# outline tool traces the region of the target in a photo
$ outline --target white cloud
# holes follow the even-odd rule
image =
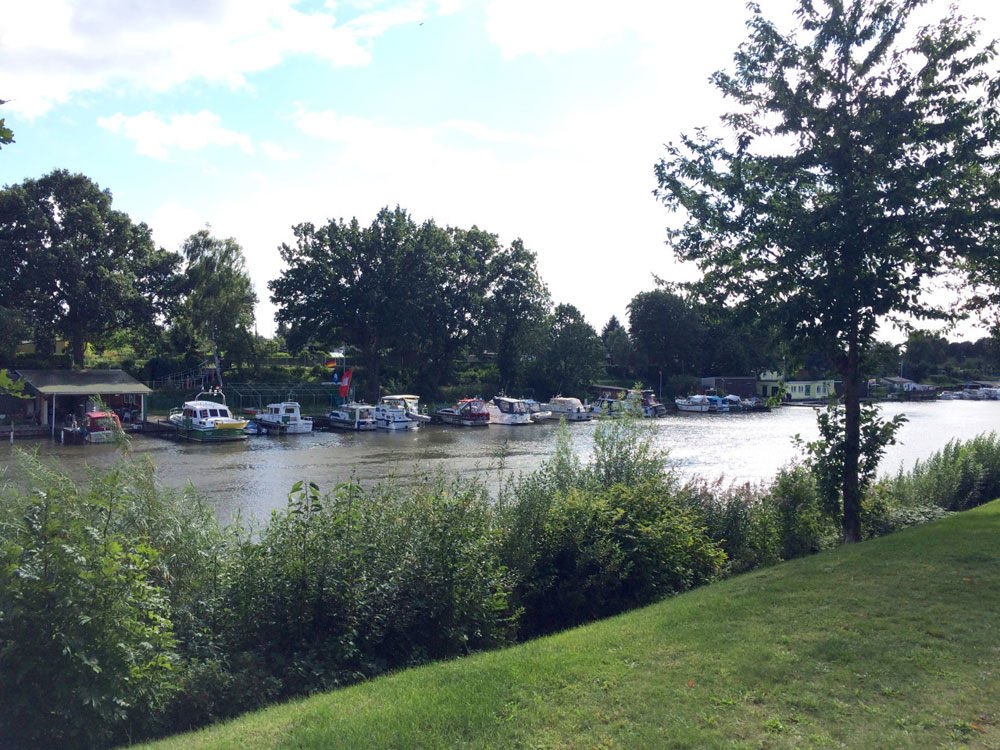
[[[174,147],[188,151],[199,150],[211,145],[238,147],[248,154],[254,153],[254,148],[248,135],[222,128],[220,116],[207,110],[195,114],[172,115],[167,119],[163,119],[153,112],[145,112],[131,117],[118,113],[110,117],[98,118],[98,125],[114,133],[122,134],[135,141],[135,153],[161,160],[169,158],[169,149]]]
[[[442,123],[443,127],[457,131],[486,142],[507,143],[534,146],[542,145],[540,139],[534,136],[498,130],[478,122],[453,119]]]
[[[291,160],[300,158],[300,155],[296,152],[288,150],[279,144],[271,141],[262,141],[259,145],[262,152],[272,160],[280,161]]]
[[[664,2],[660,0],[621,0],[613,4],[596,0],[491,0],[487,5],[487,31],[490,37],[499,47],[503,56],[508,58],[524,54],[537,54],[562,53],[599,47],[609,41],[619,38],[627,31],[654,31],[662,34],[681,4]]]
[[[68,101],[74,94],[111,88],[164,91],[188,81],[204,81],[235,87],[247,87],[247,75],[277,66],[290,54],[313,55],[337,67],[366,65],[371,59],[373,41],[393,26],[422,20],[428,12],[422,2],[408,2],[394,8],[363,13],[341,24],[330,7],[301,11],[296,0],[205,0],[201,2],[134,3],[129,0],[94,0],[83,4],[74,0],[37,0],[15,3],[4,10],[4,23],[0,35],[0,89],[10,111],[30,118],[43,114],[54,105]]]

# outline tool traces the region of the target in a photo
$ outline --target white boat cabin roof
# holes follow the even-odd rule
[[[188,409],[226,409],[228,413],[228,406],[223,403],[213,401],[201,400],[195,400],[193,401],[188,401],[183,403],[183,408]]]

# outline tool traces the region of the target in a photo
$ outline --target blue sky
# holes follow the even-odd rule
[[[280,273],[279,244],[292,241],[292,225],[354,216],[368,224],[380,207],[402,205],[416,220],[491,230],[505,243],[519,237],[538,255],[540,272],[556,302],[576,305],[598,331],[612,314],[627,322],[626,305],[636,293],[654,288],[653,275],[672,280],[691,278],[693,270],[679,267],[664,244],[666,225],[675,220],[653,197],[653,167],[666,142],[703,124],[714,128],[724,105],[706,81],[711,72],[728,66],[748,15],[742,0],[669,1],[665,0],[482,0],[329,2],[274,0],[185,0],[181,2],[17,0],[5,7],[0,32],[0,98],[11,100],[1,110],[17,141],[0,152],[0,183],[13,184],[61,168],[87,175],[113,194],[115,207],[152,226],[156,244],[177,251],[183,238],[209,224],[216,236],[233,237],[243,246],[258,293],[258,330],[272,334],[274,309],[265,283]],[[961,12],[981,16],[984,37],[1000,37],[999,13],[988,0],[959,0]],[[762,0],[765,14],[790,23],[790,0]],[[927,19],[942,14],[947,3],[933,2]]]

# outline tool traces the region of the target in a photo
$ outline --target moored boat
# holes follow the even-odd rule
[[[408,404],[401,396],[384,396],[375,408],[375,420],[376,428],[393,431],[401,431],[419,428],[420,422],[410,416]]]
[[[122,428],[118,416],[112,412],[104,411],[93,411],[86,414],[86,422],[83,429],[84,441],[91,443],[108,443],[114,441],[116,432],[121,432]]]
[[[491,420],[489,411],[482,398],[467,398],[459,401],[453,406],[444,408],[437,411],[434,416],[435,420],[445,424],[463,426],[488,426]]]
[[[381,398],[380,403],[384,403],[396,408],[403,408],[410,419],[419,423],[431,422],[430,416],[421,412],[419,406],[419,396],[410,394],[400,394],[398,395],[388,395]]]
[[[234,418],[225,403],[225,396],[218,387],[198,394],[194,400],[184,402],[182,407],[171,409],[168,420],[174,427],[178,437],[201,442],[221,442],[245,440],[248,436],[243,432],[249,420]],[[200,398],[203,396],[222,397],[222,403]]]
[[[553,415],[552,411],[547,409],[535,399],[522,399],[527,407],[532,420],[537,422],[551,418]]]
[[[569,397],[557,396],[552,398],[549,402],[542,404],[542,408],[549,410],[555,418],[564,418],[568,421],[589,421],[593,419],[593,413],[586,409],[579,398]]]
[[[705,413],[709,411],[709,404],[708,397],[696,393],[685,398],[675,398],[675,404],[678,410],[682,412]]]
[[[361,431],[376,430],[375,406],[367,404],[351,402],[331,409],[327,415],[330,421],[330,425],[335,428]]]
[[[487,406],[490,416],[490,422],[494,424],[511,425],[532,424],[533,420],[527,406],[523,400],[502,396],[496,396]]]
[[[301,416],[299,402],[287,401],[278,403],[268,404],[266,409],[257,415],[255,421],[268,432],[277,432],[283,434],[295,434],[312,432],[313,422],[311,418]]]

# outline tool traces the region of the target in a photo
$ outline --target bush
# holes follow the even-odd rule
[[[684,486],[681,493],[684,503],[696,513],[710,538],[726,553],[726,573],[735,574],[778,562],[781,558],[781,542],[780,521],[773,505],[762,501],[762,493],[750,484],[723,489],[720,482],[691,481]]]
[[[839,530],[835,518],[824,511],[824,504],[815,477],[805,466],[794,466],[781,469],[767,490],[764,502],[773,508],[778,521],[780,557],[786,560],[814,553],[835,545],[839,537]]]
[[[630,609],[713,580],[722,568],[724,553],[705,535],[695,514],[677,504],[664,483],[648,482],[636,485],[615,484],[608,488],[588,487],[558,494],[536,517],[531,533],[511,537],[519,542],[506,555],[511,564],[523,566],[518,570],[517,602],[523,607],[521,635],[529,637],[550,632]]]
[[[130,722],[143,726],[150,715],[160,711],[175,686],[172,669],[176,656],[162,550],[136,522],[146,508],[153,477],[144,471],[136,478],[119,468],[96,477],[90,489],[80,491],[65,476],[46,470],[35,457],[19,454],[32,489],[23,493],[6,484],[0,490],[0,743],[9,746],[96,747],[120,737]]]
[[[424,481],[406,498],[390,484],[368,492],[350,483],[321,498],[316,485],[295,486],[286,511],[274,514],[257,539],[246,533],[232,559],[227,609],[233,614],[225,629],[229,651],[257,653],[268,674],[280,679],[283,694],[295,694],[344,684],[393,668],[457,655],[507,642],[511,631],[511,614],[507,608],[508,575],[499,563],[490,503],[480,485],[449,485],[439,479]]]

